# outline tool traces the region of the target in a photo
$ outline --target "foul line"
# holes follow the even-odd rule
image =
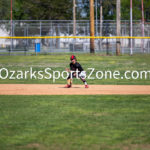
[[[29,37],[21,36],[16,36],[12,37],[0,37],[0,39],[54,39],[63,38],[67,39],[65,38],[70,39],[79,39],[77,38],[86,39],[150,39],[150,37],[137,37],[123,36],[125,37],[119,36],[121,37],[115,36],[111,37],[97,36],[96,37],[92,36],[42,36],[38,37],[34,36],[30,37],[32,36]]]

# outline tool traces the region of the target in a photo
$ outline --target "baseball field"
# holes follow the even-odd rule
[[[8,78],[0,80],[0,150],[149,150],[150,148],[150,78],[127,79],[123,78],[115,79],[95,79],[87,80],[90,88],[86,90],[79,79],[74,79],[73,84],[73,88],[69,89],[65,89],[66,80],[60,78],[55,80],[39,79],[36,78],[30,79],[28,73],[27,78],[17,79],[17,71],[29,71],[31,67],[35,71],[43,70],[46,68],[50,68],[54,71],[64,71],[69,65],[70,59],[69,61],[70,54],[51,54],[53,55],[23,56],[0,56],[1,77],[5,78],[8,72],[14,71],[13,79]],[[88,68],[95,68],[96,71],[105,71],[107,70],[112,71],[119,70],[122,77],[126,70],[135,71],[149,71],[150,65],[150,55],[138,55],[130,56],[126,55],[117,57],[118,56],[104,56],[97,54],[93,55],[89,54],[76,54],[77,58],[85,70]]]

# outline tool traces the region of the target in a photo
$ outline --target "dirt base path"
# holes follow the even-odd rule
[[[90,85],[90,88],[86,89],[85,90],[84,85],[73,85],[73,87],[69,89],[65,88],[64,89],[64,85],[60,85],[42,84],[0,84],[0,95],[115,95],[113,94],[122,95],[137,95],[141,94],[150,95],[150,85]]]

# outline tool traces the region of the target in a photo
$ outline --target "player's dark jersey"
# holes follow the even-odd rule
[[[77,71],[78,70],[80,72],[84,71],[83,70],[82,66],[81,66],[77,61],[74,65],[71,61],[70,66],[70,70],[73,71]]]

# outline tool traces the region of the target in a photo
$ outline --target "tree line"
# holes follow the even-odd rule
[[[73,12],[73,1],[71,0],[13,0],[13,19],[16,20],[72,20],[73,16],[72,14]],[[115,20],[116,18],[116,0],[102,0],[103,10],[103,19],[106,20]],[[90,14],[89,5],[89,0],[76,0],[77,20],[81,20],[80,19],[84,20],[89,19],[89,12]],[[10,4],[11,0],[0,0],[0,20],[9,20],[10,18],[11,5]],[[129,20],[130,16],[130,0],[121,0],[121,19],[124,20]],[[141,20],[141,0],[133,0],[133,19],[136,20]],[[148,21],[150,20],[150,0],[144,0],[144,10],[145,20]],[[95,14],[96,12],[96,3],[97,5],[97,9],[98,19],[100,15],[100,8],[99,10],[101,0],[97,0],[97,4],[95,0],[95,1]]]

